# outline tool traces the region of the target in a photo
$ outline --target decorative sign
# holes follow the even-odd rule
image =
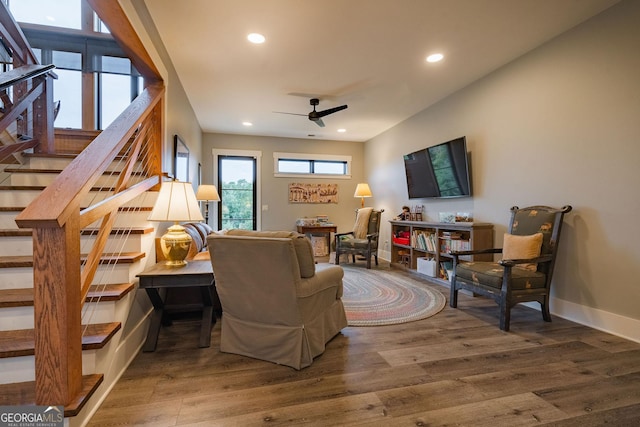
[[[294,183],[289,183],[289,203],[338,203],[338,184],[316,184]]]

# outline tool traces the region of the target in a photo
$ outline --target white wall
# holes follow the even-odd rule
[[[269,210],[258,212],[262,215],[261,222],[261,230],[295,230],[296,219],[303,217],[314,217],[320,214],[328,215],[330,220],[337,226],[340,233],[352,230],[355,219],[355,209],[360,208],[360,200],[353,197],[357,183],[361,182],[364,175],[363,156],[363,142],[334,141],[223,134],[205,133],[203,137],[203,183],[213,183],[214,171],[212,150],[216,149],[261,151],[261,205],[267,205]],[[273,152],[343,155],[352,157],[352,179],[309,179],[274,177]],[[329,183],[338,185],[338,204],[294,204],[288,202],[288,185],[293,182],[312,183]],[[375,188],[371,189],[375,193]]]
[[[531,52],[366,143],[365,160],[367,180],[377,189],[374,202],[392,213],[384,219],[390,219],[403,204],[424,204],[431,219],[437,219],[438,211],[472,211],[477,221],[493,222],[496,227],[495,241],[499,247],[509,219],[509,207],[539,204],[555,206],[570,204],[575,209],[566,217],[554,278],[552,311],[640,341],[640,222],[632,216],[639,211],[640,155],[640,1],[625,1]],[[466,134],[472,163],[474,198],[451,201],[433,200],[408,201],[401,155]],[[390,226],[384,220],[382,232],[389,236]]]

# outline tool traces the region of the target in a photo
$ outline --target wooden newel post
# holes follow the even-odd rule
[[[80,393],[82,385],[82,356],[81,327],[80,284],[80,249],[78,221],[76,217],[61,228],[35,228],[33,232],[34,260],[34,296],[36,405],[67,405]]]

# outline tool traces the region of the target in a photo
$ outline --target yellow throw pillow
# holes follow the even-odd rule
[[[505,233],[503,241],[503,259],[528,259],[537,257],[540,255],[543,238],[543,233],[538,233],[531,235],[514,235],[507,233]],[[518,264],[516,267],[532,271],[537,271],[537,263],[531,263],[529,264]]]

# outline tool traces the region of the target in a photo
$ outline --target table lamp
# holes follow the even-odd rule
[[[209,201],[220,201],[217,189],[215,185],[200,185],[197,190],[196,195],[196,200],[205,202],[205,221],[208,225],[209,217]]]
[[[188,263],[184,260],[188,254],[192,239],[179,222],[190,221],[202,221],[203,218],[191,184],[177,181],[163,182],[159,194],[153,209],[148,218],[149,221],[171,221],[175,224],[169,227],[166,234],[162,236],[160,241],[163,254],[167,260],[166,265],[172,267],[183,267]]]
[[[373,196],[370,189],[367,183],[358,183],[354,195],[354,197],[361,197],[361,208],[364,208],[364,198],[368,198]]]

